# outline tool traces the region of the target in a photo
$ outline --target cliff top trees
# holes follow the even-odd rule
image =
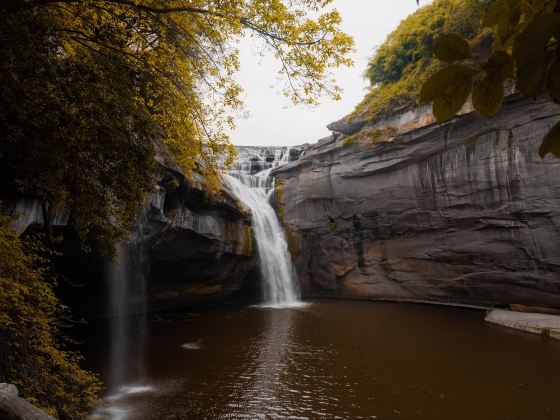
[[[72,222],[85,244],[97,242],[107,249],[128,231],[143,193],[151,186],[154,166],[152,140],[163,138],[188,176],[194,170],[204,173],[211,189],[217,185],[218,172],[216,164],[219,159],[231,157],[232,150],[224,133],[225,126],[234,124],[233,116],[242,106],[239,96],[241,89],[232,78],[239,65],[235,41],[246,34],[261,39],[264,47],[278,58],[285,83],[285,92],[294,102],[313,104],[322,94],[337,98],[339,90],[329,74],[331,68],[352,63],[346,56],[352,47],[352,40],[339,30],[340,18],[336,11],[318,14],[329,0],[260,0],[256,1],[186,0],[169,1],[151,0],[17,0],[2,3],[2,14],[8,18],[0,30],[0,87],[3,97],[0,114],[2,194],[28,194],[43,199],[46,221],[64,205],[70,212]],[[318,15],[315,19],[306,18],[309,12]]]
[[[456,115],[471,95],[473,107],[481,116],[487,117],[495,113],[501,106],[505,91],[504,84],[507,80],[515,80],[517,89],[526,97],[534,97],[546,89],[553,101],[560,104],[560,4],[555,0],[498,0],[483,14],[482,25],[493,30],[494,37],[492,54],[484,60],[476,59],[473,55],[469,43],[457,33],[444,34],[436,39],[434,52],[436,57],[449,65],[431,76],[422,87],[419,98],[423,102],[433,102],[434,115],[439,122],[447,121]],[[560,158],[560,123],[557,123],[544,138],[539,151],[541,158],[550,153]]]
[[[441,33],[451,31],[456,32],[469,39],[476,45],[484,40],[485,31],[481,30],[480,25],[481,18],[484,11],[494,0],[435,0],[430,4],[422,7],[402,21],[399,25],[376,51],[369,63],[365,76],[371,81],[371,89],[362,102],[356,109],[357,114],[365,113],[370,117],[390,106],[391,101],[398,97],[405,97],[413,104],[424,81],[440,67],[438,61],[432,58],[434,37]]]

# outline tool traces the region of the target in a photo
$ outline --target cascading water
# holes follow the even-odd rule
[[[145,256],[143,230],[145,215],[143,214],[140,218],[132,233],[132,242],[126,247],[122,245],[117,246],[117,259],[107,267],[107,277],[109,294],[108,313],[111,317],[109,325],[110,331],[110,368],[108,384],[109,395],[105,398],[109,405],[99,408],[93,413],[92,418],[108,418],[114,420],[124,420],[127,416],[127,410],[119,405],[119,400],[127,395],[150,391],[152,388],[143,384],[143,370],[144,366],[143,353],[144,345],[147,334],[147,323],[145,302],[147,262]]]
[[[136,385],[143,380],[143,351],[147,330],[146,310],[144,297],[146,286],[146,260],[142,242],[134,242],[128,249],[121,245],[117,246],[117,260],[110,266],[108,271],[110,312],[111,318],[110,324],[111,346],[110,351],[111,367],[109,384],[109,390],[114,393],[125,392],[132,384]]]
[[[285,307],[300,306],[299,290],[286,239],[277,215],[269,201],[274,188],[273,178],[270,177],[271,167],[254,175],[246,172],[237,170],[224,175],[225,180],[239,200],[251,210],[254,231],[260,262],[261,275],[263,279],[264,301],[264,306]],[[279,162],[288,162],[284,158]],[[290,152],[288,148],[284,156]]]

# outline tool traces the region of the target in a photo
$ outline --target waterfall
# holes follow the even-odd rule
[[[269,201],[273,189],[273,178],[269,176],[272,169],[268,169],[253,175],[237,171],[224,175],[224,179],[238,199],[251,210],[253,226],[260,262],[260,268],[263,281],[264,306],[285,307],[297,306],[301,305],[299,298],[299,290],[285,235],[277,215]]]
[[[119,244],[116,250],[116,260],[108,266],[107,278],[109,291],[109,314],[111,315],[110,328],[111,339],[110,348],[110,357],[111,363],[109,385],[113,390],[124,383],[125,379],[125,369],[126,353],[128,346],[127,322],[126,315],[129,283],[127,250]]]
[[[109,305],[108,312],[111,317],[109,326],[111,339],[110,348],[110,359],[109,390],[112,394],[109,399],[114,399],[146,387],[139,385],[143,379],[143,354],[144,344],[147,334],[146,306],[145,302],[147,261],[143,235],[144,215],[142,215],[132,233],[132,241],[128,246],[117,245],[117,259],[108,266],[107,275],[109,298]]]

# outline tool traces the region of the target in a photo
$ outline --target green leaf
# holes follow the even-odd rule
[[[521,16],[519,5],[518,2],[517,6],[512,7],[510,3],[510,9],[507,15],[501,20],[497,26],[496,31],[496,38],[495,43],[500,47],[497,49],[506,49],[511,46],[515,39],[520,29],[520,25],[519,24]]]
[[[517,86],[520,92],[526,97],[534,97],[540,92],[546,80],[548,67],[549,64],[552,59],[551,55],[547,52],[543,50],[536,54],[532,54],[532,61],[524,61],[517,64]]]
[[[540,157],[543,158],[546,154],[551,153],[557,157],[560,157],[560,122],[556,123],[544,138],[542,142],[538,152]]]
[[[433,113],[438,122],[442,123],[451,119],[459,112],[467,100],[472,89],[473,77],[472,73],[465,73],[463,77],[454,84],[447,87],[445,95],[436,99],[433,104]]]
[[[526,60],[530,60],[531,54],[537,54],[543,50],[551,38],[560,36],[560,13],[554,13],[552,14],[542,15],[536,18],[533,22],[529,23],[517,37],[513,46],[513,57],[516,62]]]
[[[503,80],[510,79],[514,77],[514,67],[513,60],[512,56],[505,51],[499,50],[493,52],[484,68],[488,76],[492,78],[498,78]]]
[[[508,0],[498,0],[484,13],[482,20],[482,27],[492,27],[497,25],[509,14],[510,10]]]
[[[434,54],[439,60],[446,61],[454,61],[458,60],[469,59],[473,57],[471,48],[467,40],[457,33],[449,33],[445,34],[442,34],[435,38],[434,43]]]
[[[500,107],[503,101],[504,91],[503,79],[486,76],[482,81],[475,86],[472,96],[472,101],[474,109],[483,117],[488,117],[495,113]]]
[[[551,97],[556,103],[560,103],[560,62],[557,58],[551,65],[549,68],[547,80],[547,88],[548,92]]]
[[[425,82],[420,91],[419,98],[420,103],[432,102],[439,98],[451,95],[456,88],[462,84],[465,85],[465,81],[470,80],[470,85],[472,88],[472,75],[477,71],[473,68],[468,66],[455,64],[457,65],[451,65],[437,72],[433,75]]]

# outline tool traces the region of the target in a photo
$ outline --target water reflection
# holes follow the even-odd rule
[[[240,400],[241,409],[239,413],[240,417],[249,419],[282,417],[288,415],[292,412],[291,407],[282,404],[283,395],[289,391],[286,387],[288,383],[285,379],[290,364],[289,355],[293,348],[293,328],[295,309],[258,309],[263,312],[264,327],[258,353],[255,359],[254,369],[251,375],[253,380],[249,388]]]

